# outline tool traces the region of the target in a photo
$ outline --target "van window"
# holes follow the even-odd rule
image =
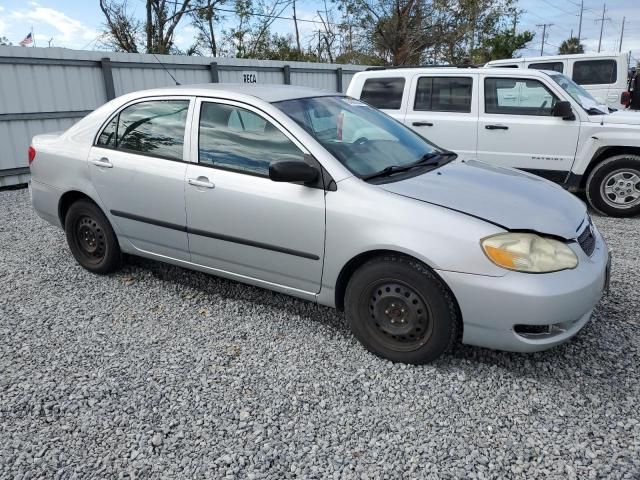
[[[601,60],[587,60],[575,61],[573,69],[573,80],[577,83],[583,85],[610,84],[617,82],[617,65],[615,60],[611,59],[605,59]]]
[[[471,112],[472,78],[464,77],[421,77],[418,81],[414,106],[415,111],[464,112]]]
[[[537,80],[517,78],[485,78],[485,113],[491,114],[550,116],[557,99],[554,94],[550,92],[544,84]]]
[[[563,73],[563,66],[564,68],[563,62],[542,62],[538,63],[533,63],[529,64],[528,68],[531,69],[547,70],[554,71],[561,73]]]
[[[401,77],[399,78],[370,78],[365,81],[362,91],[360,99],[379,109],[399,110],[401,107],[402,97],[405,84],[405,79]]]

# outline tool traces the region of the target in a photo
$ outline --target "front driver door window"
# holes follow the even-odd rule
[[[187,179],[206,182],[204,187],[189,183],[186,188],[189,244],[192,262],[205,266],[237,279],[261,285],[268,281],[285,291],[292,288],[311,294],[319,292],[324,248],[325,208],[324,190],[298,184],[274,182],[267,177],[270,162],[305,159],[305,153],[283,128],[262,112],[248,105],[234,102],[216,102],[201,100],[198,104],[197,132],[192,133],[193,144],[192,155],[197,161],[188,166]]]

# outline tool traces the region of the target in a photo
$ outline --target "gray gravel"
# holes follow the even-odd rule
[[[432,478],[640,478],[640,384],[640,218],[622,220],[594,217],[616,253],[611,295],[602,301],[592,322],[569,344],[539,354],[519,355],[463,346],[430,366],[414,367],[394,364],[368,354],[348,333],[341,313],[281,295],[146,260],[132,259],[120,273],[103,278],[84,271],[70,256],[62,231],[48,225],[32,213],[27,190],[0,192],[0,475],[4,478],[363,478],[427,477]]]

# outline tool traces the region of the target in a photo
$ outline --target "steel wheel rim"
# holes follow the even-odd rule
[[[88,261],[92,263],[98,263],[103,260],[107,250],[104,231],[98,222],[90,216],[84,215],[79,217],[75,224],[75,243],[80,253]]]
[[[406,283],[393,279],[377,281],[369,286],[367,301],[368,318],[367,327],[384,347],[397,351],[413,351],[426,344],[432,334],[433,326],[431,311],[426,301],[418,292]]]
[[[618,169],[608,174],[601,184],[601,194],[604,201],[610,206],[617,208],[631,208],[640,204],[640,172],[633,169]]]

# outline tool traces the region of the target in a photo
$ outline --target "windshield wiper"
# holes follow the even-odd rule
[[[366,180],[393,175],[393,174],[410,170],[417,167],[431,165],[435,167],[441,166],[443,164],[453,160],[457,157],[456,153],[449,151],[443,151],[441,152],[430,152],[422,156],[418,161],[405,165],[392,165],[385,168],[378,172],[361,177],[362,179]],[[440,159],[451,159],[446,162],[441,163]]]

